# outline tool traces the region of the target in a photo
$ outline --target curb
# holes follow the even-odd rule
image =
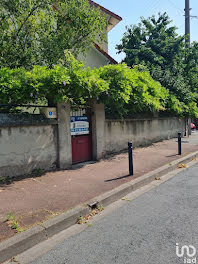
[[[23,232],[0,243],[0,263],[1,263],[23,252],[37,244],[60,232],[65,229],[66,229],[75,224],[79,216],[84,216],[90,212],[90,207],[78,206],[74,208],[43,223]],[[88,202],[88,204],[95,204],[97,203],[103,206],[106,206],[122,198],[127,194],[132,192],[154,181],[156,177],[160,177],[176,169],[179,163],[187,163],[191,161],[198,156],[198,151],[197,151],[186,156],[172,162],[171,161],[171,165],[168,164],[135,179],[128,183],[122,185],[95,198]]]
[[[198,151],[196,151],[181,158],[171,162],[171,165],[167,164],[159,168],[145,174],[127,183],[123,184],[118,187],[99,196],[92,199],[89,204],[95,204],[97,203],[103,205],[104,207],[122,198],[126,195],[146,185],[147,185],[153,181],[154,181],[157,176],[157,178],[163,176],[176,169],[179,164],[183,163],[187,163],[191,161],[195,158],[198,157]]]

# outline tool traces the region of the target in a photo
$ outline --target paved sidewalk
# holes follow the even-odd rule
[[[198,180],[197,176],[198,162],[194,166],[177,174],[177,176],[161,184],[156,188],[149,188],[145,193],[145,187],[141,195],[136,193],[138,196],[135,200],[133,194],[126,195],[130,202],[127,202],[115,203],[114,208],[107,215],[105,211],[100,216],[89,221],[90,226],[82,231],[81,233],[76,226],[76,231],[66,237],[66,232],[62,233],[51,239],[37,246],[37,250],[32,249],[16,257],[17,263],[24,264],[94,264],[167,264],[198,263],[194,260],[197,256],[190,258],[186,254],[180,258],[176,255],[176,243],[179,243],[180,253],[182,245],[192,245],[198,250],[198,210],[197,206],[198,188]],[[190,260],[184,261],[185,258]]]
[[[75,166],[72,170],[52,172],[49,172],[39,177],[25,179],[7,184],[0,184],[0,241],[15,234],[15,230],[11,229],[6,222],[3,222],[11,210],[21,228],[25,229],[39,222],[47,220],[48,218],[65,211],[79,204],[82,204],[99,195],[144,174],[179,158],[177,154],[177,140],[173,139],[157,143],[145,148],[138,148],[134,150],[134,166],[135,176],[131,177],[123,177],[128,175],[128,156],[126,152],[92,164],[88,163],[87,164]],[[190,138],[184,138],[182,146],[183,156],[198,150],[198,132],[194,132]]]

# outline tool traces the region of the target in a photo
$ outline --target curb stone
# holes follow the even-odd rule
[[[90,203],[98,203],[104,206],[107,206],[112,203],[122,198],[127,194],[136,190],[150,183],[155,180],[156,177],[159,178],[163,176],[176,169],[179,164],[183,163],[187,163],[191,161],[195,158],[198,157],[198,151],[195,152],[190,154],[177,160],[171,162],[171,165],[167,164],[159,168],[145,174],[133,180],[132,181],[122,185],[95,198],[90,201]]]
[[[90,212],[90,207],[78,206],[66,212],[53,218],[48,220],[40,225],[35,226],[0,243],[0,263],[1,263],[23,252],[37,244],[62,231],[63,230],[68,228],[75,224],[76,224],[78,217],[84,216]],[[198,151],[197,151],[186,156],[172,162],[159,168],[131,181],[101,195],[95,198],[88,202],[88,204],[93,204],[97,203],[103,206],[106,206],[122,198],[127,194],[132,192],[154,181],[156,177],[160,177],[176,169],[179,164],[183,163],[187,163],[191,161],[198,156]]]
[[[0,243],[0,264],[7,260],[23,252],[37,244],[47,239],[57,233],[75,224],[79,216],[87,215],[90,211],[89,209],[82,206],[78,206],[68,211],[51,219],[50,219],[43,223],[35,226],[4,241]]]

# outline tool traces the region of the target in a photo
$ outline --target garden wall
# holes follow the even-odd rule
[[[137,119],[119,120],[105,120],[104,135],[104,143],[103,154],[118,152],[127,148],[127,142],[132,141],[134,146],[144,146],[160,141],[171,138],[176,137],[178,132],[182,132],[184,135],[185,129],[185,120],[174,117],[167,117],[162,118],[155,118],[141,119],[135,120]]]
[[[30,118],[25,116],[17,115],[10,115],[0,114],[0,178],[10,176],[10,177],[31,174],[35,169],[37,172],[41,169],[46,171],[55,168],[66,169],[71,168],[72,162],[72,152],[70,126],[70,104],[62,103],[57,106],[58,120],[51,120],[38,115],[34,115]],[[91,106],[92,108],[92,120],[91,125],[92,131],[92,154],[93,160],[98,160],[110,153],[117,153],[127,149],[128,142],[132,141],[134,146],[145,146],[160,141],[176,137],[178,132],[185,133],[185,119],[181,119],[176,117],[151,118],[139,119],[115,120],[105,119],[104,105],[93,101]]]
[[[3,122],[1,117],[0,126],[0,177],[11,176],[9,177],[28,174],[35,170],[39,172],[41,168],[46,170],[51,169],[56,166],[57,162],[57,124],[50,124],[49,121],[45,122],[46,121],[20,119],[20,123],[15,117],[15,121],[11,118],[7,118],[6,122]]]

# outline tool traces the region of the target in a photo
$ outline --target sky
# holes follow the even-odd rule
[[[146,18],[153,15],[157,15],[160,11],[162,13],[166,12],[173,21],[173,23],[178,29],[178,34],[183,35],[185,32],[185,20],[184,16],[185,0],[124,0],[95,0],[95,2],[101,5],[115,13],[123,18],[121,22],[109,32],[109,54],[115,59],[119,62],[124,58],[124,54],[115,54],[118,52],[115,48],[116,45],[119,44],[125,31],[127,25],[136,24],[140,22],[140,17],[142,16]],[[191,41],[198,41],[198,19],[194,18],[191,18]],[[191,14],[193,16],[198,16],[198,0],[190,0]]]

